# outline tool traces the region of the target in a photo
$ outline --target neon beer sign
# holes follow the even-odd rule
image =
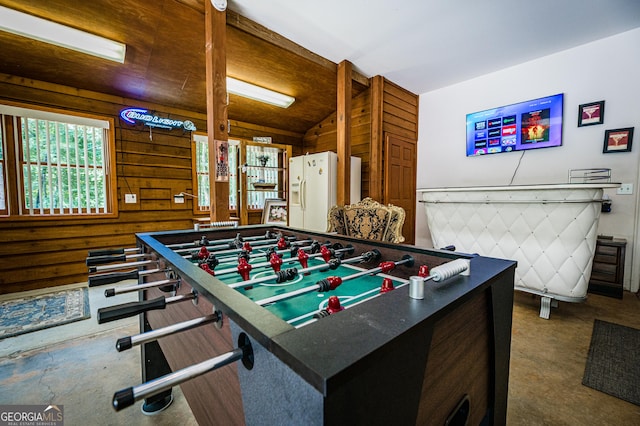
[[[159,116],[149,113],[148,110],[139,108],[126,108],[120,111],[120,116],[122,120],[132,125],[135,125],[141,123],[146,126],[171,130],[176,129],[183,129],[187,131],[195,131],[196,127],[193,122],[186,120],[177,120]]]

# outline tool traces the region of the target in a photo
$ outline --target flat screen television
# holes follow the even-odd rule
[[[466,115],[466,156],[472,156],[526,150],[530,149],[562,146],[563,93],[472,113]]]

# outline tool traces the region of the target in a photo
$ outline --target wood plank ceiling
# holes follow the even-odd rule
[[[95,0],[91,2],[79,2],[75,0],[0,0],[0,5],[15,9],[125,43],[127,47],[125,63],[120,64],[0,31],[0,73],[64,85],[206,114],[204,0],[161,0],[150,2],[134,0]],[[302,133],[336,110],[337,82],[335,64],[228,10],[227,15],[227,75],[293,96],[297,99],[287,110],[232,95],[229,96],[228,119]],[[354,94],[365,87],[355,83]]]

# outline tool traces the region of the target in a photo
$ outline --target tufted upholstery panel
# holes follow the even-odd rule
[[[522,191],[512,190],[493,192],[423,192],[423,199],[434,246],[439,247],[452,244],[460,251],[494,257],[512,259],[518,262],[515,280],[516,289],[547,295],[561,300],[576,301],[585,300],[595,249],[602,194],[602,188],[567,188]]]
[[[328,232],[336,232],[340,234],[362,239],[399,243],[404,241],[402,234],[402,228],[406,215],[405,211],[401,207],[390,205],[383,205],[368,197],[357,203],[344,206],[335,206],[330,209],[328,216]]]

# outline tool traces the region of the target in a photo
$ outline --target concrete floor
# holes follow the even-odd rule
[[[594,318],[640,329],[640,299],[634,294],[625,291],[623,300],[590,294],[586,302],[579,304],[561,302],[558,308],[552,308],[550,319],[545,320],[538,317],[540,305],[539,298],[520,292],[515,293],[507,420],[509,425],[640,425],[640,407],[582,385],[582,381],[594,323]]]
[[[118,338],[139,334],[139,325],[137,317],[112,322],[101,325],[97,323],[97,310],[101,307],[137,300],[137,294],[133,293],[119,295],[108,299],[104,297],[104,287],[94,287],[89,290],[91,318],[57,327],[25,334],[0,341],[0,405],[56,404],[64,406],[64,425],[152,425],[163,426],[186,425],[197,425],[189,407],[178,387],[173,390],[174,401],[166,410],[153,416],[144,415],[140,409],[142,401],[117,413],[110,405],[115,392],[141,383],[140,348],[136,347],[119,353],[114,346]],[[136,285],[136,281],[124,281],[120,286]]]
[[[0,341],[0,404],[64,404],[65,425],[197,425],[178,387],[174,389],[174,402],[167,410],[151,417],[141,414],[140,403],[116,413],[110,406],[114,391],[141,383],[140,352],[138,348],[120,353],[115,350],[115,343],[118,338],[139,333],[137,319],[128,319],[98,326],[95,313],[99,307],[134,300],[135,295],[122,295],[106,300],[103,295],[104,288],[90,288],[91,319],[10,338]],[[539,319],[539,299],[517,291],[515,297],[508,409],[508,425],[640,425],[640,407],[581,385],[594,318],[640,328],[640,300],[633,294],[625,292],[623,301],[591,294],[585,304],[562,303],[553,309],[549,320]]]

